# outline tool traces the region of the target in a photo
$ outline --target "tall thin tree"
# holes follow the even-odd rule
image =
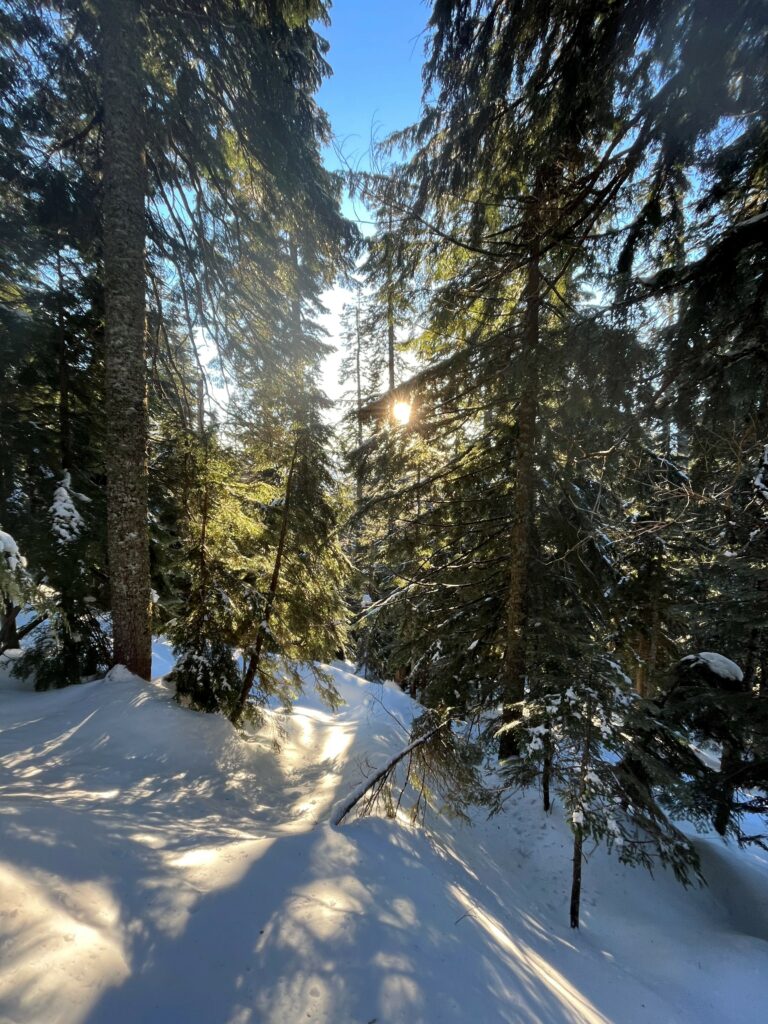
[[[140,9],[137,0],[99,0],[104,141],[103,158],[103,243],[106,328],[107,515],[114,659],[145,679],[150,677],[151,665],[150,577],[147,501],[147,417],[145,217],[146,179]]]

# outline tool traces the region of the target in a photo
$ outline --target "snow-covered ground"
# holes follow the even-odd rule
[[[40,695],[7,678],[0,682],[0,1020],[20,1024],[72,1024],[83,1021],[117,1024],[250,1024],[448,1022],[720,1024],[764,1019],[768,998],[768,864],[762,854],[731,849],[714,837],[699,840],[709,888],[686,892],[664,872],[655,880],[596,851],[585,867],[583,928],[577,933],[567,928],[570,834],[559,813],[543,816],[535,795],[514,799],[503,816],[488,821],[479,813],[474,829],[433,817],[427,832],[391,820],[367,819],[334,829],[327,822],[333,803],[404,742],[415,705],[398,688],[368,684],[339,662],[330,669],[347,705],[334,715],[309,694],[287,720],[279,754],[269,727],[253,743],[239,740],[227,722],[177,707],[163,682],[146,685],[119,671],[107,680]]]

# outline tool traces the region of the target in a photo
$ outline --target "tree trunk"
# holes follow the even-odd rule
[[[549,735],[544,738],[544,756],[542,770],[542,790],[543,808],[545,812],[549,812],[551,808],[551,781],[553,752],[551,739]]]
[[[512,528],[510,534],[510,575],[506,614],[506,646],[503,675],[503,724],[513,724],[519,717],[519,709],[513,706],[524,698],[526,674],[526,636],[529,608],[531,565],[534,537],[536,428],[538,412],[538,352],[540,305],[539,239],[535,235],[531,241],[525,293],[526,308],[521,343],[521,372],[522,388],[517,415],[517,456]],[[506,731],[499,737],[499,757],[503,758],[518,754],[518,743],[514,731]],[[535,209],[528,222],[532,231],[536,230]]]
[[[237,727],[242,717],[252,685],[257,675],[263,647],[278,590],[291,508],[292,484],[298,452],[298,436],[293,449],[288,476],[280,531],[271,580],[266,600],[263,618],[260,624],[254,648],[248,660],[238,701],[230,717],[231,722]]]
[[[392,241],[392,214],[389,215],[387,242],[387,332],[388,378],[389,392],[393,391],[395,387],[395,326],[394,303],[393,264],[394,255]]]
[[[576,825],[574,835],[572,866],[572,883],[570,901],[570,927],[579,929],[580,919],[580,905],[582,870],[582,859],[583,837],[581,825]]]
[[[659,643],[662,633],[661,628],[662,622],[660,604],[662,599],[664,571],[658,555],[654,555],[649,565],[649,571],[645,582],[647,599],[642,612],[642,618],[638,628],[636,651],[638,659],[635,675],[635,687],[639,695],[644,698],[653,698],[657,688],[656,683]]]
[[[639,696],[644,698],[649,696],[650,689],[649,682],[649,650],[650,646],[648,637],[644,633],[639,632],[635,643],[636,661],[634,676],[634,681],[635,689]]]
[[[582,875],[583,849],[583,820],[574,822],[574,836],[572,866],[572,881],[570,903],[570,927],[579,929],[580,919],[580,906]],[[579,782],[577,808],[583,816],[583,808],[586,785],[586,777],[590,762],[591,746],[591,737],[592,701],[588,698],[585,709],[586,729],[583,744],[579,773]]]
[[[104,138],[103,167],[103,243],[105,314],[107,498],[108,547],[114,648],[113,661],[148,679],[151,671],[150,577],[148,526],[147,468],[147,412],[145,222],[146,174],[144,144],[143,89],[140,49],[141,35],[138,0],[99,0]]]
[[[198,378],[196,387],[197,421],[197,425],[198,437],[202,440],[205,436],[205,381],[201,374]]]
[[[67,470],[72,468],[69,361],[66,321],[63,298],[64,282],[60,243],[56,255],[58,292],[57,299],[57,327],[59,347],[59,414],[60,456],[62,469]]]
[[[362,448],[363,440],[362,408],[363,404],[362,389],[362,367],[361,363],[362,353],[362,344],[360,324],[360,300],[359,289],[355,313],[356,327],[355,360],[356,386],[357,420],[357,441],[358,449]],[[363,481],[362,466],[358,465],[356,471],[356,502],[357,512],[361,510],[363,495]]]
[[[730,823],[733,805],[733,799],[735,788],[729,780],[741,765],[742,761],[738,747],[727,740],[722,743],[720,773],[721,779],[716,798],[713,819],[713,825],[718,834],[724,837],[728,829]]]
[[[17,629],[17,616],[20,609],[15,605],[13,601],[7,600],[3,602],[2,611],[2,615],[0,615],[0,653],[8,649],[18,649],[19,645],[19,637]]]
[[[754,687],[757,664],[758,632],[757,628],[752,628],[750,632],[748,641],[744,666],[743,679],[743,687],[746,692],[751,692]]]

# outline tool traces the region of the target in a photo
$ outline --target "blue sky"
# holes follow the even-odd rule
[[[325,81],[317,96],[318,102],[329,115],[336,142],[343,155],[341,161],[332,149],[326,155],[328,166],[337,170],[345,163],[365,170],[368,166],[368,154],[372,133],[378,138],[414,122],[419,114],[421,95],[421,70],[424,54],[425,32],[431,6],[419,0],[332,0],[330,28],[321,29],[321,33],[330,42],[329,62],[335,74]],[[341,309],[351,295],[338,286],[323,296],[329,314],[322,319],[331,343],[337,344]],[[337,381],[339,358],[338,352],[326,359],[323,371],[323,387],[330,398],[337,398],[341,390]],[[347,216],[366,222],[366,211],[346,199],[343,210]]]
[[[329,115],[336,139],[346,161],[353,166],[368,167],[367,155],[372,133],[379,138],[416,120],[419,114],[425,30],[431,8],[420,0],[332,0],[330,29],[321,30],[331,45],[328,60],[333,69],[333,76],[326,80],[318,94],[318,101]],[[336,168],[342,165],[331,151],[328,155],[328,165]]]

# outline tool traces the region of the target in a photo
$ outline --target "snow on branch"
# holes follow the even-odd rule
[[[73,500],[73,492],[71,488],[71,476],[66,470],[54,493],[53,503],[50,509],[52,517],[52,531],[59,545],[66,545],[76,540],[79,536],[84,525],[84,521]],[[75,495],[84,500],[89,500],[83,495]]]
[[[30,581],[26,568],[27,563],[20,551],[17,542],[10,534],[0,529],[0,597],[4,601],[9,601],[13,604],[20,605],[23,601],[29,587]]]
[[[26,564],[26,561],[21,554],[15,540],[11,535],[4,531],[0,530],[0,554],[3,558],[3,567],[12,573],[24,568]]]

